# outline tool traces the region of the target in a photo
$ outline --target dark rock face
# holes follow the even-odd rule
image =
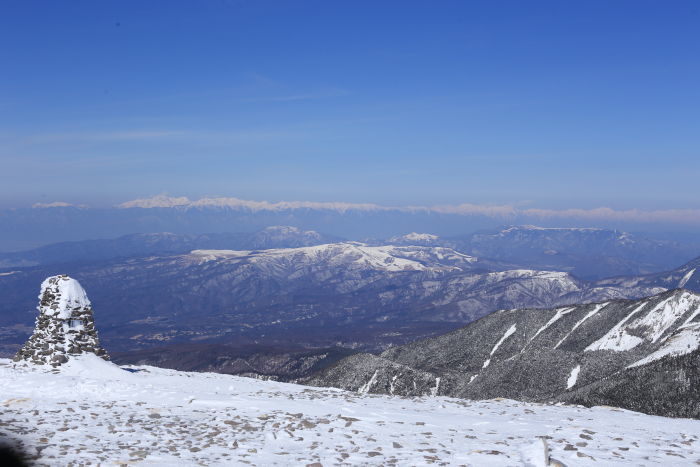
[[[68,361],[69,357],[89,352],[108,360],[107,353],[100,345],[94,322],[91,305],[84,290],[76,280],[64,275],[48,277],[42,284],[35,329],[31,337],[17,353],[14,359],[16,361],[26,360],[37,364],[47,364],[58,366]]]
[[[536,402],[567,402],[588,405],[611,405],[664,416],[700,417],[700,402],[697,391],[700,373],[700,295],[678,289],[640,300],[622,300],[549,309],[504,310],[496,312],[449,334],[388,349],[380,355],[359,354],[343,360],[306,380],[309,385],[327,386],[372,393],[406,395],[441,395],[474,399],[503,397]]]

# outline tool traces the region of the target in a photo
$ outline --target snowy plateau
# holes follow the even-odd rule
[[[551,457],[567,465],[697,465],[700,461],[700,420],[662,418],[614,408],[525,403],[504,399],[471,401],[442,397],[411,398],[362,394],[327,388],[317,388],[210,373],[190,373],[145,366],[120,367],[90,354],[77,356],[58,368],[0,359],[0,431],[5,439],[19,443],[37,465],[243,465],[474,465],[478,466],[545,465],[545,445]]]

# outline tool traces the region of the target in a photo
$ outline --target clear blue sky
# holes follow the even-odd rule
[[[386,204],[493,203],[558,209],[598,207],[655,209],[700,208],[700,2],[694,1],[296,1],[49,1],[7,0],[0,7],[0,207],[59,200],[100,205],[166,192],[178,196],[224,195],[250,199],[370,202]]]

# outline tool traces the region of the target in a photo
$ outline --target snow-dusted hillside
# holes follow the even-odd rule
[[[257,249],[253,248],[235,249],[204,248],[181,254],[124,258],[85,264],[61,264],[61,271],[77,278],[89,291],[97,309],[103,343],[113,352],[147,348],[166,344],[240,342],[286,345],[291,341],[305,347],[336,346],[377,350],[447,331],[499,309],[521,307],[550,307],[567,304],[647,296],[666,290],[662,287],[604,285],[581,280],[565,272],[517,269],[444,247],[376,245],[354,242],[339,242],[292,248]],[[31,308],[35,288],[45,277],[56,273],[56,266],[46,265],[0,277],[0,325],[8,329],[0,334],[0,352],[5,345],[12,353],[26,337],[26,331],[10,327],[18,324],[29,325],[29,316],[25,311]],[[295,229],[276,228],[263,231],[274,237],[281,232],[285,237]]]
[[[275,274],[279,275],[281,271],[300,274],[311,268],[324,270],[324,276],[337,267],[345,270],[360,271],[366,270],[395,272],[404,271],[459,272],[473,269],[478,259],[449,249],[438,247],[434,248],[417,246],[371,246],[356,242],[345,242],[296,248],[272,249],[257,251],[213,250],[194,250],[188,258],[196,262],[204,261],[223,260],[230,264],[248,264],[257,270],[271,275]]]
[[[660,415],[700,418],[700,373],[698,365],[700,354],[700,295],[679,289],[637,300],[619,300],[546,309],[519,309],[498,311],[448,334],[388,349],[380,355],[357,354],[344,359],[307,380],[309,384],[382,394],[419,395],[432,394],[477,399],[503,397],[540,402],[549,401],[565,401],[596,405],[602,403]]]
[[[59,369],[0,360],[0,429],[7,438],[22,442],[27,454],[38,457],[38,465],[66,465],[71,462],[84,463],[159,465],[234,465],[248,463],[256,465],[375,465],[544,465],[543,436],[547,441],[552,456],[568,465],[610,465],[624,462],[633,465],[694,465],[700,455],[700,421],[654,417],[617,409],[529,404],[506,400],[472,402],[441,397],[411,398],[364,395],[332,389],[322,389],[208,373],[187,373],[148,367],[130,367],[129,372],[89,354],[73,358]]]
[[[254,232],[190,234],[163,232],[131,234],[115,238],[108,239],[53,243],[36,249],[9,253],[0,253],[0,268],[11,268],[70,263],[93,263],[116,258],[144,257],[158,255],[184,254],[196,249],[234,249],[241,250],[258,249],[289,248],[315,245],[340,241],[338,237],[331,236],[312,231],[305,231],[293,226],[271,226]]]
[[[446,246],[451,248],[455,246],[455,242],[447,241],[434,234],[412,232],[407,234],[398,236],[394,236],[387,239],[386,243],[394,245],[411,245],[434,246]]]

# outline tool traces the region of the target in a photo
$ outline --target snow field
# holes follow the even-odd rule
[[[317,462],[326,465],[425,465],[430,464],[494,466],[521,465],[542,465],[543,451],[541,437],[545,437],[552,456],[568,465],[611,465],[623,462],[635,465],[694,465],[700,458],[700,421],[649,416],[618,409],[546,405],[497,400],[476,402],[440,397],[412,398],[367,395],[208,373],[188,373],[149,367],[130,367],[134,374],[91,355],[74,358],[58,370],[0,359],[0,431],[4,437],[23,441],[29,453],[38,457],[38,465],[97,464],[125,463],[131,465],[305,465]]]

